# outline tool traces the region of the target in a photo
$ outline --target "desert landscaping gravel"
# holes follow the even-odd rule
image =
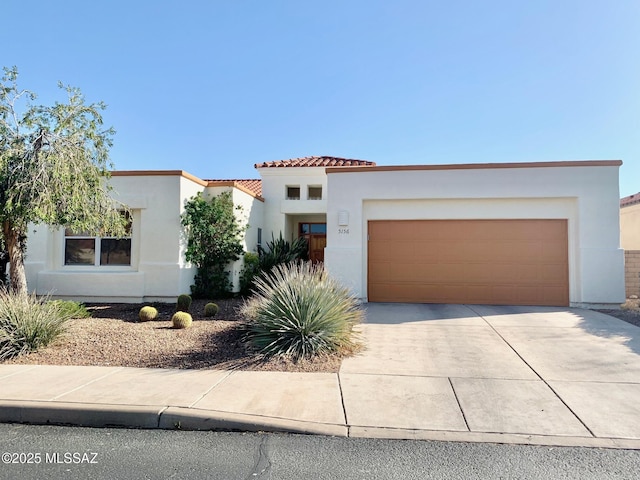
[[[223,369],[337,372],[342,359],[337,356],[326,356],[310,361],[294,362],[290,360],[273,358],[266,360],[256,355],[241,340],[241,318],[237,310],[243,302],[239,299],[217,300],[220,310],[213,319],[204,318],[204,306],[208,301],[194,300],[190,310],[194,320],[192,327],[185,329],[173,329],[171,317],[175,311],[175,304],[148,304],[156,307],[159,313],[158,320],[140,323],[138,316],[139,309],[146,304],[86,304],[92,314],[91,318],[71,320],[66,334],[44,349],[6,362],[16,364],[77,365],[194,369]]]
[[[140,308],[146,304],[86,304],[92,314],[92,318],[71,320],[66,334],[44,349],[3,363],[24,364],[72,365],[194,369],[225,369],[315,372],[338,372],[342,358],[338,355],[326,356],[309,361],[296,362],[279,358],[265,359],[253,353],[241,339],[241,328],[242,318],[238,312],[243,300],[236,298],[216,301],[221,309],[213,319],[205,318],[204,311],[205,300],[194,300],[190,310],[194,320],[192,327],[187,329],[172,329],[171,317],[175,311],[175,304],[153,304],[159,311],[158,320],[140,323],[138,316]],[[636,300],[625,304],[625,309],[600,311],[640,327],[640,302]]]

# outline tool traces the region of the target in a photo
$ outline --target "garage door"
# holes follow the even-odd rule
[[[368,221],[368,300],[372,302],[403,302],[538,305],[564,306],[569,305],[567,220],[402,220],[398,221]]]

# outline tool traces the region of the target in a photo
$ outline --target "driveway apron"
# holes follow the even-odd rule
[[[344,361],[339,374],[347,422],[352,427],[421,429],[538,435],[640,439],[640,328],[598,312],[571,308],[462,305],[370,303],[366,305],[368,321],[360,327],[367,347],[362,353]]]

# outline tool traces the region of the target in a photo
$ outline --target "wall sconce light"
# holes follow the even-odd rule
[[[342,210],[338,212],[338,226],[348,226],[349,224],[349,212],[344,210]]]

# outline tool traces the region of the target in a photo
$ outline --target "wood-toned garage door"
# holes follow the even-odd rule
[[[535,305],[565,306],[569,304],[567,220],[399,220],[395,221],[368,221],[368,300],[372,302],[402,302]]]

